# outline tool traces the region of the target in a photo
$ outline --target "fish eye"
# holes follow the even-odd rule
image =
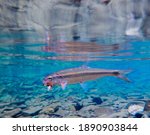
[[[48,78],[51,82],[52,78],[52,77],[48,77]]]

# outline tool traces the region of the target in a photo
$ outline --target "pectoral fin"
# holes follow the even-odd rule
[[[67,85],[67,81],[63,81],[62,83],[61,81],[61,86],[63,90],[65,89]]]

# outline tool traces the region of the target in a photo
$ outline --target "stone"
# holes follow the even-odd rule
[[[36,115],[41,111],[41,107],[31,107],[27,109],[22,112],[23,115],[26,116],[32,116]]]
[[[144,111],[150,111],[150,100],[149,100],[147,102],[146,100],[145,108],[144,106]]]
[[[62,117],[65,117],[69,115],[70,111],[62,109],[63,108],[59,108],[59,110],[54,114],[57,115],[58,115]]]
[[[140,101],[136,100],[138,101],[134,100],[130,100],[132,101],[129,101],[125,107],[124,108],[124,109],[128,109],[130,107],[128,106],[135,105],[139,105],[144,107],[145,105],[145,101]]]
[[[100,97],[92,97],[92,101],[96,104],[102,104],[103,101],[102,100]]]
[[[113,109],[106,107],[100,107],[95,109],[94,108],[94,112],[97,117],[99,117],[105,115],[110,115],[114,113],[115,111]]]
[[[79,115],[77,116],[88,118],[92,117],[96,117],[94,113],[94,110],[98,108],[98,106],[92,105],[88,105],[90,106],[86,106],[79,110],[77,114]]]
[[[0,103],[0,108],[3,108],[11,104],[9,103]]]
[[[25,100],[21,100],[19,101],[13,102],[10,104],[14,105],[18,105],[16,106],[23,104],[25,104]]]
[[[141,113],[136,113],[135,116],[135,118],[142,118],[143,116],[143,114]]]
[[[120,110],[122,111],[111,113],[113,114],[107,116],[110,118],[128,118],[129,116],[129,114],[127,110],[125,109]]]
[[[76,111],[78,111],[83,108],[83,104],[76,102],[74,105]]]
[[[23,112],[22,111],[20,108],[16,108],[16,109],[9,111],[4,111],[3,114],[4,112],[3,116],[6,117],[17,117],[17,115],[18,115]]]
[[[55,111],[55,109],[50,106],[47,106],[43,108],[40,112],[41,113],[48,114],[56,112]]]
[[[135,116],[140,113],[144,111],[144,107],[140,105],[132,104],[134,105],[130,105],[128,108],[128,112],[132,115],[136,115]]]
[[[86,98],[82,100],[82,101],[83,106],[87,106],[95,104],[92,102],[92,98]]]
[[[35,117],[37,118],[49,118],[49,115],[44,114],[40,114]]]

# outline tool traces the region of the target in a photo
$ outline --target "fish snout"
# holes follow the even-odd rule
[[[53,86],[53,82],[47,78],[43,81],[44,86],[48,86],[52,87]]]

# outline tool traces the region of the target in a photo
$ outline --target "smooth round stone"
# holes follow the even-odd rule
[[[139,105],[135,104],[131,105],[128,107],[128,112],[131,114],[136,116],[136,115],[140,116],[137,114],[139,114],[144,111],[144,106]]]
[[[139,105],[144,107],[145,106],[145,102],[143,101],[130,101],[130,103],[129,101],[125,107],[126,110],[127,108],[128,110],[129,106],[134,105]]]

